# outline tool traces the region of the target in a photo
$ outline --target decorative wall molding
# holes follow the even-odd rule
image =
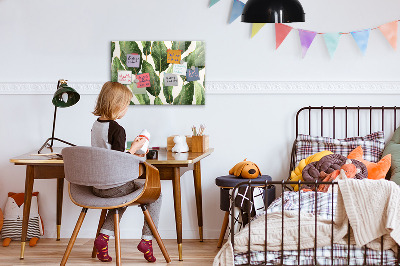
[[[376,82],[378,81],[368,82],[328,81],[321,82],[311,81],[284,81],[262,82],[221,82],[208,82],[206,88],[206,92],[210,94],[400,94],[400,82]]]
[[[259,82],[211,81],[206,83],[206,93],[209,94],[296,94],[400,94],[400,81],[373,81],[369,82],[365,81],[326,81],[322,82],[316,81],[274,81],[270,82],[266,81]],[[23,94],[53,94],[57,83],[0,83],[0,94],[6,95]],[[81,82],[79,83],[69,83],[70,86],[77,90],[80,94],[87,95],[95,95],[99,93],[103,82]]]

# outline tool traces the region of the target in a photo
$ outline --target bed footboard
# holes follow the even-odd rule
[[[370,251],[366,246],[358,249],[359,254],[363,254],[363,261],[360,262],[359,256],[357,264],[352,264],[351,256],[351,252],[355,253],[354,248],[350,241],[350,224],[348,224],[348,229],[346,239],[347,244],[341,248],[347,250],[342,252],[339,259],[334,241],[334,225],[335,195],[334,191],[339,187],[337,181],[327,182],[277,181],[254,181],[250,180],[239,184],[232,191],[233,196],[239,187],[247,186],[261,188],[265,190],[266,198],[268,198],[268,187],[271,185],[280,186],[282,190],[281,197],[276,199],[275,203],[281,200],[281,207],[280,211],[282,212],[281,227],[280,250],[274,252],[279,254],[279,259],[267,259],[271,257],[268,248],[268,215],[272,215],[267,210],[267,202],[265,202],[265,212],[264,216],[265,223],[263,227],[265,241],[263,251],[258,250],[257,254],[263,253],[263,261],[253,259],[252,240],[252,236],[251,231],[253,220],[250,218],[247,225],[248,229],[248,236],[247,251],[240,254],[246,258],[247,263],[239,263],[239,265],[334,265],[400,265],[400,251],[395,257],[384,250],[383,239],[381,236],[380,251]],[[313,190],[309,192],[312,198],[311,203],[309,196],[307,204],[313,204],[315,220],[314,247],[305,251],[301,249],[302,239],[300,227],[301,223],[301,216],[302,196],[303,192],[300,190],[296,192],[291,191],[290,193],[296,193],[299,201],[297,212],[298,221],[297,250],[291,250],[292,258],[290,262],[286,261],[285,256],[285,241],[284,243],[285,223],[284,217],[285,209],[285,191],[289,192],[285,185],[293,185],[291,184],[304,185],[313,185]],[[317,245],[318,241],[317,222],[318,212],[318,187],[321,185],[332,185],[332,193],[324,193],[326,197],[331,197],[329,204],[331,234],[330,245],[330,256],[326,256],[329,245],[324,251],[324,263],[318,260],[317,255],[318,249]],[[232,196],[231,205],[231,226],[230,239],[233,249],[235,249],[234,216],[235,218],[234,198]],[[373,252],[374,255],[372,264],[367,256]],[[250,198],[252,198],[252,188],[250,191]],[[296,261],[292,257],[298,257]]]

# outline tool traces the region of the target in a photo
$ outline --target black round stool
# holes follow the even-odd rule
[[[247,179],[239,177],[232,175],[225,176],[216,177],[215,181],[216,185],[220,187],[220,209],[225,212],[225,216],[223,221],[220,235],[217,247],[220,248],[224,239],[229,220],[230,210],[230,197],[229,199],[230,190],[240,183],[245,182],[250,180],[253,181],[261,181],[265,182],[266,180],[273,181],[271,177],[267,175],[262,175],[254,179]],[[275,197],[275,187],[271,185],[268,189],[268,193],[267,206],[274,201]],[[255,184],[254,187],[258,187]]]

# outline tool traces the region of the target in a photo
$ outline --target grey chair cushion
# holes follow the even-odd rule
[[[103,198],[96,196],[92,193],[92,187],[88,186],[79,185],[70,183],[70,195],[73,200],[80,205],[86,206],[103,208],[106,207],[117,206],[131,201],[137,197],[143,190],[144,186],[137,190],[132,193],[122,197],[110,198]],[[136,180],[135,183],[138,182],[145,182],[145,180]]]
[[[93,186],[99,188],[114,187],[119,186],[137,178],[139,174],[139,163],[144,161],[145,159],[134,155],[123,152],[94,147],[87,147],[77,146],[75,147],[68,147],[63,149],[62,153],[64,164],[65,179],[72,183],[85,186]]]

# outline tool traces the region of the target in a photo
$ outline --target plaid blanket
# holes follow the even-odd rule
[[[331,246],[317,248],[316,252],[317,258],[317,265],[324,265],[329,266],[334,265],[381,265],[381,255],[379,251],[361,248],[354,245],[350,245],[350,259],[348,264],[348,252],[347,245],[333,244],[333,262],[332,259]],[[314,249],[306,249],[300,251],[300,265],[314,265]],[[298,265],[298,257],[297,251],[284,251],[283,256],[283,265]],[[281,265],[281,252],[273,252],[267,251],[267,260],[266,265]],[[250,265],[264,264],[265,252],[250,252]],[[394,252],[391,250],[387,250],[383,252],[383,265],[396,265],[396,260]],[[248,265],[248,253],[235,254],[235,265]],[[364,254],[366,253],[365,261],[364,258]]]
[[[380,265],[383,258],[383,265],[395,265],[396,259],[394,252],[391,250],[385,250],[381,259],[381,253],[381,252],[362,247],[358,247],[354,245],[350,245],[350,257],[347,245],[333,244],[333,264],[332,263],[332,247],[328,246],[316,249],[317,265],[348,265],[347,263],[348,257],[350,258],[349,265],[375,265]],[[332,212],[335,216],[336,200],[336,194],[317,192],[317,196],[314,191],[306,192],[294,192],[291,191],[283,193],[285,194],[277,199],[268,207],[267,214],[282,211],[282,203],[284,210],[292,210],[297,211],[300,207],[300,211],[315,214],[327,219],[332,219]],[[300,259],[300,265],[314,265],[314,249],[301,250],[299,256],[297,250],[293,250],[289,251],[285,250],[283,254],[283,265],[298,265],[298,259]],[[263,252],[250,252],[250,265],[265,264],[265,254],[267,258],[266,265],[281,265],[281,251],[267,251],[267,253]],[[248,264],[248,253],[235,254],[235,265],[241,265]],[[265,215],[265,212],[254,217],[255,220],[261,215]]]

